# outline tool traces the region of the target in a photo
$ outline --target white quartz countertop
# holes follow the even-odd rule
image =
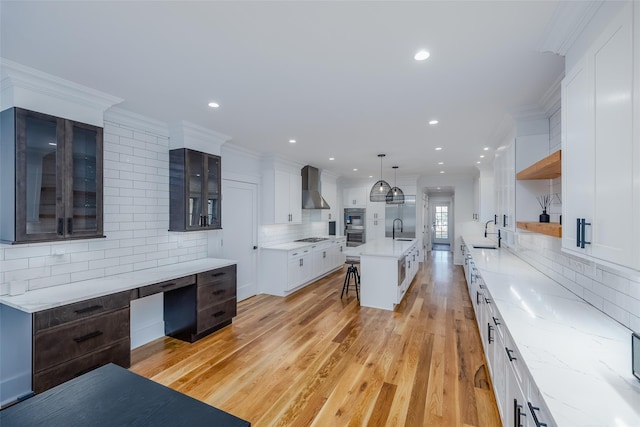
[[[263,247],[263,249],[272,250],[277,250],[286,251],[298,249],[315,246],[325,243],[330,243],[337,240],[342,239],[346,239],[346,236],[318,236],[328,239],[323,241],[315,242],[289,242],[275,245],[267,246]]]
[[[210,258],[206,258],[198,260],[141,270],[115,275],[30,291],[20,295],[12,296],[0,296],[0,303],[28,313],[32,313],[80,301],[133,289],[206,271],[236,264],[234,260]]]
[[[558,426],[640,427],[640,382],[631,374],[631,331],[604,314],[528,264],[506,249],[475,249],[470,245],[492,243],[486,239],[464,236],[473,260],[521,356]]]
[[[343,251],[348,256],[372,256],[391,257],[399,259],[403,257],[410,248],[416,243],[417,239],[407,239],[403,240],[388,238],[380,238],[368,242],[359,246],[349,248]]]

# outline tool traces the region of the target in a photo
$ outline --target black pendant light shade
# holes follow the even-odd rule
[[[378,157],[380,157],[381,165],[380,179],[374,184],[370,191],[370,202],[386,202],[388,193],[391,188],[387,182],[382,179],[382,158],[385,157],[385,154],[379,154]]]
[[[405,200],[403,191],[398,187],[396,182],[397,180],[397,172],[398,166],[393,166],[394,171],[395,169],[394,187],[389,190],[386,196],[386,204],[404,204]]]

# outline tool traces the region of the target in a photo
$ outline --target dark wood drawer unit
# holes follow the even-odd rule
[[[210,306],[198,311],[197,319],[198,333],[203,333],[213,328],[219,327],[218,329],[231,323],[231,319],[236,316],[236,298],[234,297],[223,302]]]
[[[196,287],[185,287],[164,293],[165,328],[165,334],[184,341],[193,342],[231,323],[233,318],[236,314],[236,265],[233,265],[197,274],[196,281]]]
[[[41,392],[96,367],[112,362],[127,368],[130,366],[130,308],[131,290],[80,302],[39,312],[34,314],[33,330],[33,388],[35,392]]]
[[[186,286],[195,285],[197,276],[193,275],[188,276],[143,287],[139,288],[139,296],[140,298],[163,292],[166,292]]]
[[[120,366],[126,367],[130,365],[130,341],[128,339],[118,341],[112,346],[90,353],[54,367],[34,374],[34,392],[40,393],[62,383],[109,363],[113,363]]]

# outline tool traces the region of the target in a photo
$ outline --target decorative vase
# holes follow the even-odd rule
[[[550,221],[550,217],[547,213],[546,208],[541,215],[540,213],[539,220],[539,222],[542,223],[549,223]]]

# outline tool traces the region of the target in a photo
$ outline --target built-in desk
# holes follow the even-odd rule
[[[192,427],[208,426],[249,427],[250,423],[225,412],[112,364],[108,364],[58,386],[41,394],[19,403],[0,412],[0,423],[3,427],[76,426],[188,426]]]
[[[132,300],[160,293],[164,294],[164,322],[165,334],[186,341],[193,342],[231,323],[236,313],[236,261],[209,258],[31,291],[19,296],[0,296],[0,405],[5,405],[34,392],[39,393],[107,363],[115,363],[123,367],[130,367],[130,305]]]

